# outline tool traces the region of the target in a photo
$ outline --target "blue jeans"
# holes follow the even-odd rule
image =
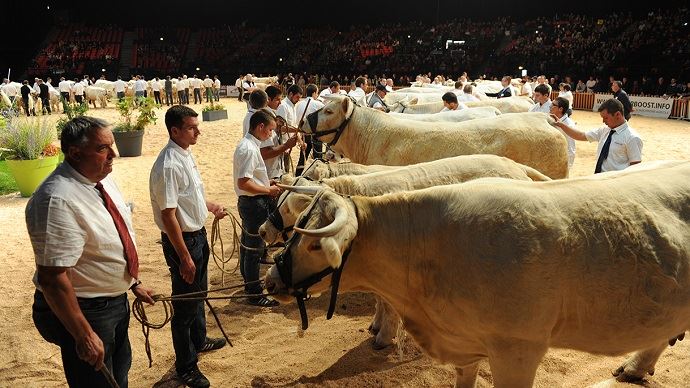
[[[131,364],[131,349],[128,336],[129,314],[129,306],[126,293],[115,297],[77,298],[80,308],[86,319],[103,342],[105,353],[104,363],[112,373],[119,386],[123,388],[128,387],[128,374]],[[73,338],[50,308],[41,292],[37,290],[34,295],[33,314],[33,320],[38,331],[45,340],[60,347],[65,375],[70,387],[100,387],[109,388],[110,386],[100,371],[95,371],[94,367],[77,357],[75,342]]]
[[[206,317],[203,299],[196,301],[172,301],[174,312],[171,322],[172,339],[176,357],[175,367],[179,375],[198,363],[197,350],[203,346],[206,338]],[[188,233],[183,234],[184,242],[196,267],[195,278],[192,284],[186,283],[180,274],[179,265],[180,259],[167,235],[162,234],[162,240],[163,252],[171,275],[172,287],[172,295],[208,290],[208,264],[210,252],[205,229],[202,228],[194,237]]]
[[[241,243],[245,246],[258,249],[260,250],[250,250],[240,247],[240,271],[245,282],[249,282],[259,280],[260,270],[260,265],[259,261],[263,254],[265,247],[264,242],[258,234],[259,227],[268,219],[268,215],[276,208],[274,201],[268,196],[263,195],[259,196],[240,196],[238,199],[238,209],[242,222],[243,231],[241,239]],[[245,286],[245,291],[249,294],[259,294],[263,291],[261,285],[257,283],[252,285]],[[251,236],[246,233],[254,234],[256,236]]]

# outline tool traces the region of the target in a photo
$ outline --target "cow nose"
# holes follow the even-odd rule
[[[264,228],[263,230],[263,226],[259,231],[259,233],[260,237],[264,240],[266,240],[267,233],[266,232]]]

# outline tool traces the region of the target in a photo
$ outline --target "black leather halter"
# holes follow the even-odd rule
[[[331,295],[327,315],[327,319],[331,319],[334,313],[339,285],[343,269],[352,248],[352,241],[342,256],[341,264],[337,269],[329,266],[323,270],[312,275],[298,282],[294,283],[292,277],[293,260],[291,252],[291,247],[297,240],[298,233],[294,233],[286,243],[284,250],[275,258],[275,264],[280,276],[281,280],[288,290],[290,295],[295,297],[300,313],[302,330],[308,329],[308,318],[304,302],[309,299],[308,288],[321,281],[327,276],[332,274],[331,283]],[[318,201],[323,193],[323,191],[316,195],[310,207],[298,221],[297,226],[304,229],[310,216]]]
[[[309,124],[312,131],[311,135],[315,138],[319,138],[330,134],[335,133],[335,137],[332,141],[327,143],[328,147],[335,145],[339,139],[343,132],[345,128],[353,116],[356,108],[357,104],[353,102],[353,110],[349,117],[342,122],[338,128],[336,128],[319,131],[316,130],[318,123],[318,114],[323,108],[316,111],[307,115],[307,121]]]

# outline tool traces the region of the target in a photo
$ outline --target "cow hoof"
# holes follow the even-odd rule
[[[382,350],[390,346],[392,344],[382,344],[378,343],[375,339],[372,344],[373,349],[379,351],[377,350]]]
[[[620,382],[633,383],[637,383],[642,381],[648,372],[650,376],[654,374],[654,370],[648,371],[634,369],[629,366],[627,362],[612,372],[612,373],[616,380]]]

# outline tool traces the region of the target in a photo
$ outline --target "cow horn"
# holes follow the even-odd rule
[[[346,210],[343,208],[337,208],[334,221],[330,224],[320,229],[310,230],[294,227],[294,231],[303,235],[313,237],[327,237],[332,236],[338,233],[346,223],[348,218]]]
[[[319,186],[300,186],[284,185],[280,183],[275,184],[281,188],[290,191],[302,194],[306,194],[312,196],[317,194],[323,188]]]

